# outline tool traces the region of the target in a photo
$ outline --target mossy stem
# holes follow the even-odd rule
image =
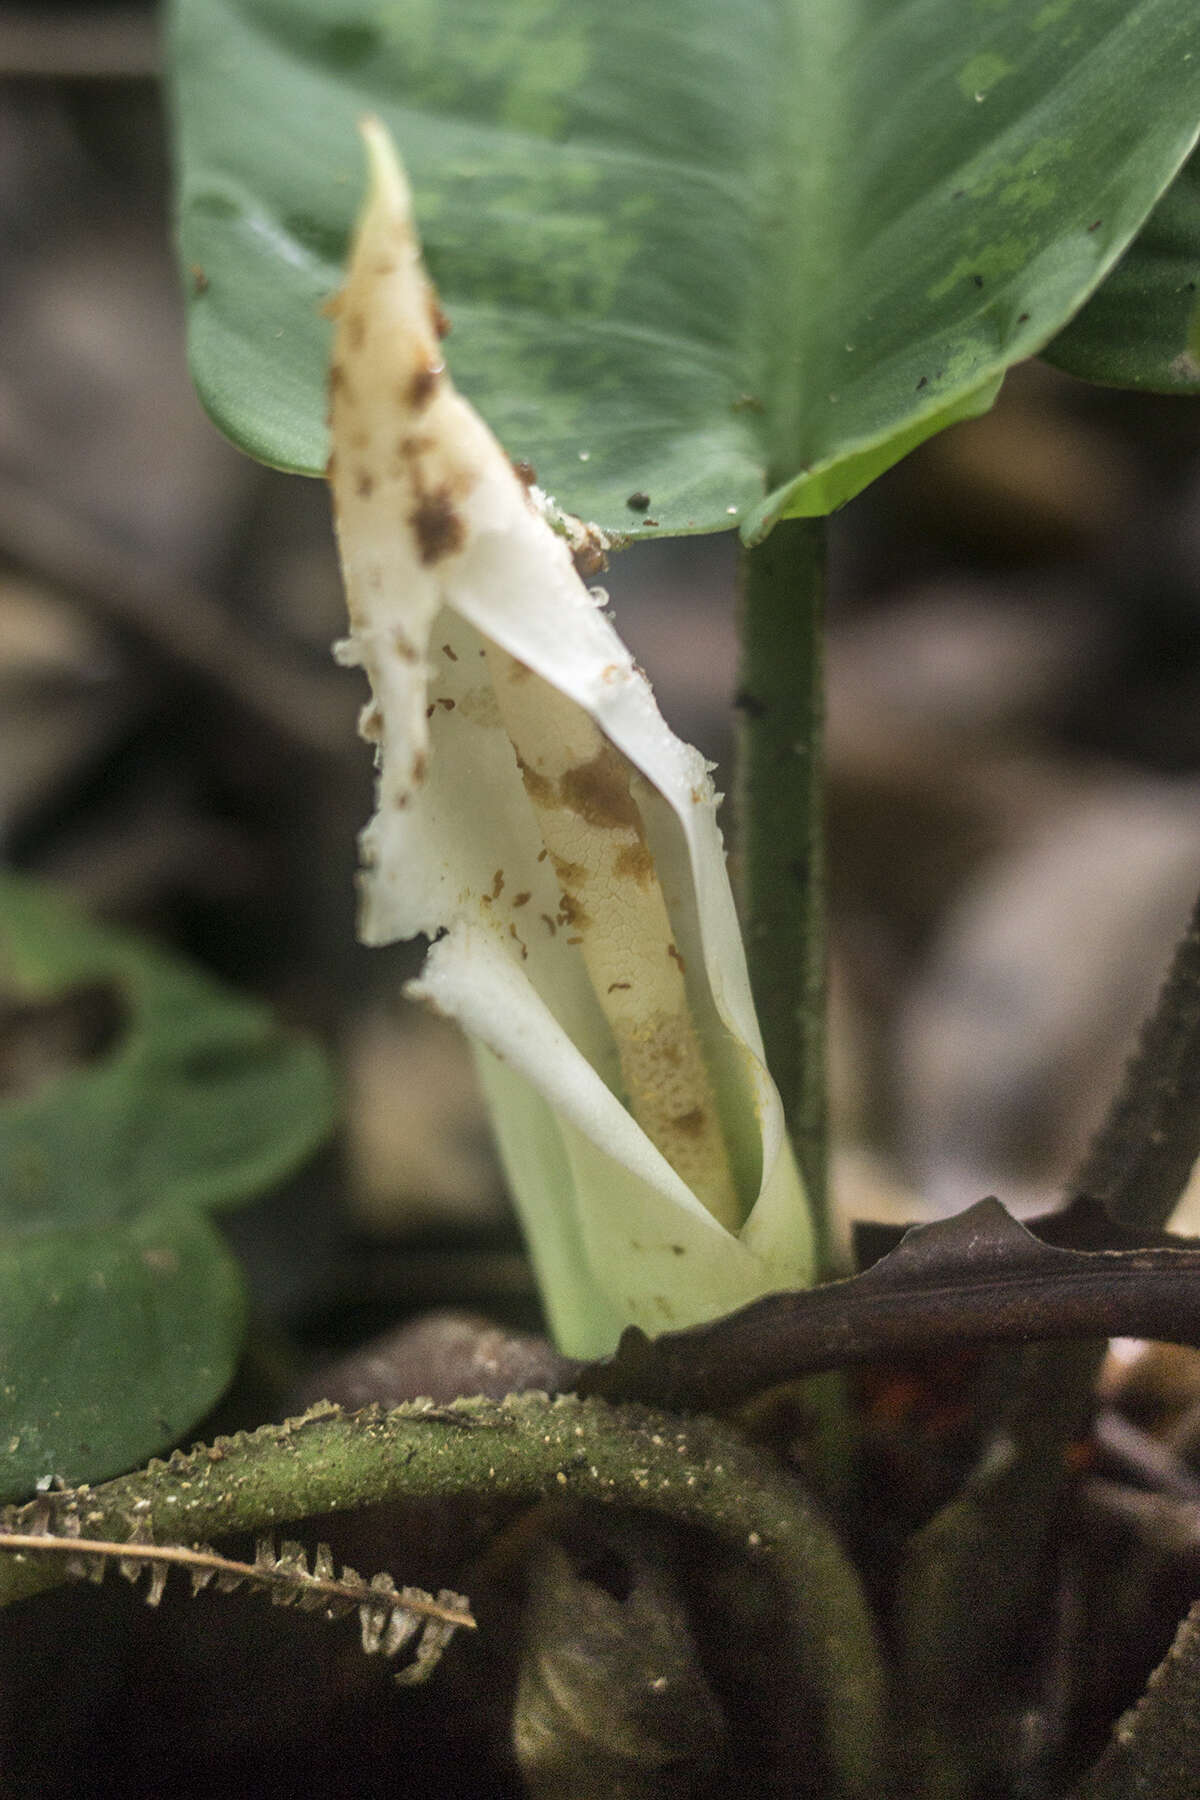
[[[476,1398],[440,1408],[417,1402],[386,1413],[375,1407],[350,1416],[325,1403],[296,1419],[196,1448],[99,1486],[51,1493],[0,1513],[5,1529],[69,1533],[74,1551],[86,1555],[89,1536],[120,1542],[134,1532],[153,1541],[193,1542],[378,1502],[480,1496],[528,1505],[545,1497],[635,1508],[709,1531],[750,1558],[773,1568],[787,1598],[790,1645],[805,1692],[814,1697],[837,1800],[866,1800],[879,1794],[884,1751],[886,1697],[878,1643],[859,1581],[821,1510],[786,1472],[724,1423],[568,1397],[522,1394],[498,1403]],[[60,1583],[65,1571],[44,1557],[0,1556],[0,1606]],[[133,1557],[145,1554],[141,1541],[129,1545]]]

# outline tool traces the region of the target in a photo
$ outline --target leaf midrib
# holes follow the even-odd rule
[[[831,314],[813,301],[823,284],[840,284],[844,263],[842,226],[847,209],[834,201],[837,183],[829,178],[831,169],[846,168],[843,146],[848,121],[834,102],[839,91],[830,74],[859,27],[863,0],[837,0],[834,5],[814,6],[803,0],[773,0],[780,43],[769,76],[778,93],[774,104],[763,107],[768,126],[775,125],[766,146],[759,182],[760,239],[763,245],[754,309],[747,314],[750,353],[757,341],[763,360],[762,393],[771,397],[763,423],[769,486],[774,487],[794,465],[828,345],[829,330],[815,323]],[[789,222],[794,214],[801,228],[773,228],[773,216]]]

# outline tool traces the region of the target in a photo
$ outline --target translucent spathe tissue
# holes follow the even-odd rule
[[[332,486],[351,628],[339,657],[365,669],[373,692],[360,729],[378,748],[377,812],[362,836],[362,937],[375,944],[425,933],[436,940],[409,994],[459,1022],[479,1047],[479,1069],[555,1335],[569,1354],[602,1355],[630,1321],[653,1333],[714,1317],[773,1289],[806,1285],[813,1277],[812,1233],[777,1094],[765,1070],[706,763],[667,729],[647,683],[576,570],[571,546],[580,529],[519,474],[445,371],[444,321],[421,261],[406,182],[384,128],[366,122],[371,187],[340,298],[331,378]]]

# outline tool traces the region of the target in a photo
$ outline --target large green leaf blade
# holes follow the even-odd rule
[[[1194,153],[1157,205],[1139,235],[1083,309],[1044,351],[1048,360],[1070,373],[1095,382],[1167,393],[1200,394],[1200,156]]]
[[[234,996],[209,977],[121,933],[92,925],[60,896],[17,877],[0,876],[0,994],[9,1035],[83,996],[102,994],[117,1026],[85,1054],[58,1055],[37,1078],[9,1080],[11,1056],[0,1071],[0,1501],[18,1498],[42,1479],[89,1480],[116,1473],[175,1439],[211,1407],[230,1379],[242,1342],[244,1311],[238,1267],[204,1211],[248,1197],[282,1178],[318,1145],[332,1124],[331,1082],[316,1046],[280,1030],[263,1007]]]
[[[324,376],[329,334],[318,307],[334,291],[362,183],[353,123],[367,109],[387,120],[410,167],[429,259],[454,325],[454,373],[514,454],[531,459],[561,502],[612,529],[690,531],[742,524],[754,536],[782,514],[828,510],[947,419],[981,407],[1005,368],[1052,339],[1112,267],[1187,154],[1199,120],[1193,0],[647,0],[618,18],[599,0],[408,0],[384,9],[364,0],[176,0],[174,47],[183,263],[191,272],[191,356],[199,391],[220,425],[257,456],[312,473],[325,463]],[[651,495],[646,524],[624,504],[633,489]]]

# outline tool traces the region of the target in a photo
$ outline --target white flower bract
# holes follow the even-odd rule
[[[554,1332],[563,1350],[581,1356],[604,1354],[630,1321],[653,1333],[715,1317],[771,1289],[806,1285],[814,1275],[810,1225],[777,1094],[765,1069],[706,763],[666,727],[647,683],[576,569],[571,540],[581,534],[513,465],[449,377],[442,352],[445,323],[421,261],[406,181],[383,127],[365,123],[371,185],[340,298],[331,379],[331,485],[351,623],[340,660],[363,667],[373,690],[360,729],[378,748],[377,812],[362,836],[362,937],[373,944],[427,934],[435,940],[410,994],[458,1021],[480,1047],[480,1072]]]

